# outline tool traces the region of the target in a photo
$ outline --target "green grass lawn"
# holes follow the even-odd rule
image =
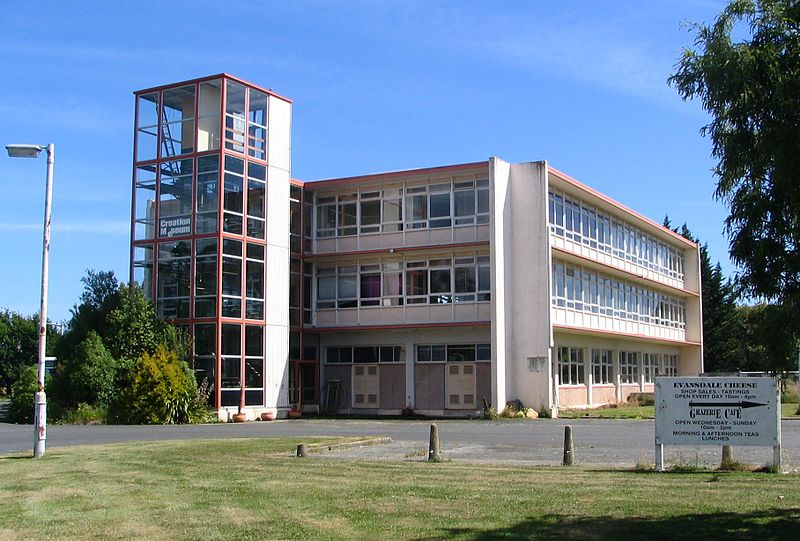
[[[622,407],[611,407],[590,409],[568,410],[559,410],[559,417],[564,418],[597,418],[620,419],[650,419],[654,418],[654,406],[626,406]]]
[[[600,408],[584,410],[563,410],[559,411],[559,417],[575,419],[580,418],[598,418],[621,419],[650,419],[654,418],[654,406],[624,406],[626,407],[606,408]],[[797,414],[798,408],[798,403],[786,403],[781,405],[781,416],[785,419],[800,419],[800,415]]]
[[[471,465],[452,462],[356,462],[326,459],[313,455],[305,459],[290,458],[286,452],[295,448],[298,440],[250,439],[145,443],[53,449],[40,462],[21,456],[0,458],[0,539],[452,539],[481,541],[495,539],[605,539],[634,538],[663,539],[708,539],[734,536],[738,540],[796,538],[800,511],[800,475],[710,472],[661,474],[614,470]]]

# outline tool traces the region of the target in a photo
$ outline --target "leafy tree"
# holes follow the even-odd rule
[[[746,371],[771,371],[778,372],[797,369],[797,339],[792,332],[797,316],[794,311],[780,305],[759,304],[761,305],[739,307],[740,316],[742,321],[741,332],[743,348],[741,353],[739,369]]]
[[[684,100],[699,98],[713,120],[700,131],[712,139],[712,156],[718,160],[714,172],[717,179],[716,196],[728,203],[729,213],[726,222],[732,260],[742,268],[736,284],[747,297],[776,301],[796,310],[800,305],[800,148],[800,5],[797,0],[732,0],[712,25],[695,25],[695,49],[685,50],[670,81]]]
[[[170,324],[158,319],[153,303],[148,299],[137,285],[134,283],[120,288],[118,306],[109,313],[106,321],[107,327],[107,335],[106,344],[113,355],[117,358],[137,359],[143,353],[153,353],[159,344],[165,344],[168,350],[173,351],[181,357],[185,355],[186,347],[181,334],[175,327]]]
[[[26,365],[34,364],[37,360],[38,344],[38,317],[25,317],[5,309],[0,315],[0,394],[10,391],[12,385],[19,377]]]
[[[118,282],[112,271],[96,271],[88,268],[86,276],[81,279],[84,285],[84,290],[80,298],[80,303],[71,309],[72,317],[68,325],[68,330],[58,348],[56,354],[60,361],[70,358],[75,350],[87,337],[90,332],[94,331],[101,337],[105,339],[107,334],[106,319],[109,313],[119,305],[119,289]]]
[[[71,357],[62,366],[56,377],[57,383],[53,385],[54,389],[64,403],[73,406],[83,403],[92,405],[99,404],[108,404],[113,397],[117,362],[108,351],[99,335],[93,331],[89,331],[87,338],[78,346]]]
[[[6,415],[6,421],[16,423],[32,423],[34,415],[34,401],[35,395],[38,389],[38,366],[34,364],[28,366],[23,369],[19,377],[12,386],[11,399]]]

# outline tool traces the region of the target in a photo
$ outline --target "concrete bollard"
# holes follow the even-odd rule
[[[564,444],[563,463],[562,465],[569,466],[573,465],[574,461],[574,445],[571,425],[565,426]]]
[[[304,444],[298,444],[297,447],[296,455],[298,458],[302,457],[306,457],[306,448]]]
[[[438,426],[433,422],[430,429],[430,437],[429,444],[428,461],[437,462],[441,461],[440,448],[440,441],[439,437]]]

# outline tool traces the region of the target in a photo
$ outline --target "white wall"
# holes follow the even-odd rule
[[[265,363],[266,382],[265,397],[267,407],[288,407],[289,273],[289,224],[290,216],[289,203],[291,155],[291,104],[281,99],[269,96],[268,137],[267,209],[268,223],[267,231],[265,309],[266,356]]]

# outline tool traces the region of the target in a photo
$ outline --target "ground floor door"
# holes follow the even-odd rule
[[[475,363],[447,363],[446,383],[447,409],[475,409],[476,405],[475,396],[476,388],[475,367]]]
[[[299,405],[319,404],[319,362],[315,360],[295,360],[290,361],[289,382],[289,389],[290,403]]]
[[[379,397],[380,392],[379,369],[378,364],[354,364],[353,369],[353,408],[380,408]]]

